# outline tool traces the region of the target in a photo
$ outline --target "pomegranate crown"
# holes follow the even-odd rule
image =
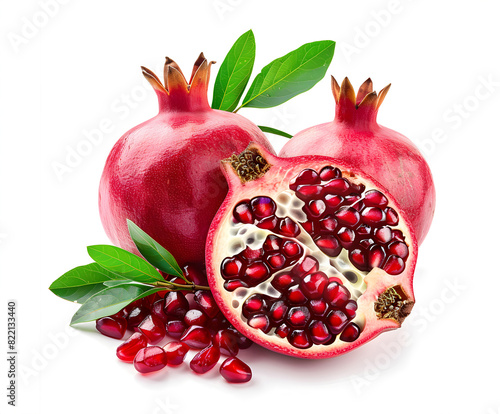
[[[189,82],[186,79],[182,71],[176,62],[170,58],[166,57],[164,68],[164,85],[160,80],[151,70],[141,66],[142,72],[157,94],[159,100],[160,110],[179,111],[190,110],[188,111],[210,109],[207,96],[207,92],[210,75],[210,68],[215,62],[208,62],[203,53],[201,53],[195,62]]]
[[[343,122],[367,123],[376,122],[376,118],[378,110],[385,98],[390,88],[391,84],[387,85],[377,94],[373,89],[373,81],[369,78],[362,84],[356,94],[352,85],[347,77],[343,80],[340,86],[332,75],[331,82],[332,91],[336,102],[336,121]]]

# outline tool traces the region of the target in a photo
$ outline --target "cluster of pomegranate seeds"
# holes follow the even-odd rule
[[[248,325],[267,333],[274,329],[274,334],[287,339],[291,345],[301,349],[310,348],[313,344],[320,345],[328,345],[333,343],[339,333],[344,342],[351,342],[357,339],[361,331],[355,323],[351,322],[356,315],[357,305],[355,301],[350,299],[351,295],[348,289],[341,284],[340,280],[327,277],[325,273],[318,271],[319,265],[316,259],[311,256],[307,256],[302,262],[294,266],[290,272],[281,273],[275,277],[271,283],[274,288],[282,294],[278,298],[258,293],[254,293],[245,300],[242,306],[242,314],[247,320]],[[350,334],[344,334],[348,327]]]
[[[98,331],[107,336],[118,339],[123,338],[127,330],[135,332],[117,348],[116,354],[119,359],[126,362],[132,362],[138,372],[145,374],[161,370],[167,366],[177,366],[183,363],[190,350],[198,350],[190,362],[191,369],[198,374],[202,374],[214,368],[219,361],[221,354],[229,357],[221,364],[220,374],[229,382],[237,383],[250,381],[252,374],[250,368],[236,357],[240,349],[248,348],[253,343],[234,329],[220,311],[210,291],[198,290],[192,293],[187,293],[178,291],[152,295],[134,302],[115,315],[98,319],[96,325]],[[192,265],[184,267],[184,274],[187,279],[201,285],[207,284],[205,275]],[[174,338],[160,347],[167,337]]]
[[[261,249],[252,250],[248,247],[240,253],[234,256],[224,259],[221,265],[221,275],[226,280],[224,287],[229,291],[233,291],[240,287],[252,287],[256,286],[270,278],[275,272],[295,264],[300,258],[303,252],[302,248],[299,244],[292,240],[283,239],[275,235],[269,235],[266,239]]]
[[[403,272],[409,252],[401,230],[391,228],[398,225],[399,217],[395,210],[388,205],[388,199],[378,190],[366,190],[364,185],[354,184],[344,177],[339,169],[326,165],[319,173],[312,169],[306,169],[299,173],[289,186],[305,204],[302,209],[308,219],[301,224],[312,237],[317,246],[328,256],[335,257],[339,255],[343,248],[348,250],[351,263],[360,271],[368,271],[375,267],[381,268],[392,276]]]

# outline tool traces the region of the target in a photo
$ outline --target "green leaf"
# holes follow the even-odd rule
[[[114,246],[106,245],[95,245],[86,247],[90,257],[103,267],[108,270],[122,276],[121,279],[125,278],[133,280],[137,282],[146,283],[153,283],[158,281],[165,282],[162,276],[153,266],[143,259],[123,249]]]
[[[275,60],[263,68],[261,72],[257,75],[245,97],[241,107],[267,108],[279,105],[299,94],[307,91],[323,78],[332,60],[336,43],[332,41],[319,41],[306,44],[282,57]]]
[[[292,135],[289,134],[283,131],[271,127],[263,126],[259,126],[261,125],[257,126],[264,132],[270,133],[288,138],[292,138]]]
[[[125,280],[115,280],[104,282],[104,286],[107,287],[114,287],[119,286],[125,284],[134,284],[134,282],[128,279],[123,279]]]
[[[95,262],[87,265],[77,267],[67,272],[53,282],[49,288],[52,292],[61,298],[79,303],[84,303],[88,298],[105,288],[105,283],[119,279],[120,276],[105,269]]]
[[[187,282],[180,267],[171,253],[170,253],[157,242],[130,220],[127,220],[128,228],[131,237],[139,251],[149,263],[165,273],[179,277]]]
[[[236,108],[247,85],[252,71],[255,59],[255,38],[251,29],[239,37],[226,56],[219,70],[215,81],[212,104],[212,108],[228,111],[232,111]]]
[[[137,300],[163,290],[163,288],[154,288],[150,286],[136,284],[126,284],[107,288],[95,294],[86,301],[74,315],[71,321],[71,325],[86,322],[93,321],[102,317],[113,315],[129,304]]]

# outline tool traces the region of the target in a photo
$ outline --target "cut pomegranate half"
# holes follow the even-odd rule
[[[256,144],[251,144],[244,152],[221,162],[230,190],[212,224],[207,242],[206,255],[208,280],[214,297],[222,312],[235,328],[254,342],[278,352],[304,358],[325,358],[345,353],[372,339],[383,331],[398,328],[412,309],[414,302],[412,283],[418,248],[412,228],[397,203],[380,184],[335,159],[323,157],[278,158]]]

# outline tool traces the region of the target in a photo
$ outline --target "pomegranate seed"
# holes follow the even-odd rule
[[[268,197],[260,196],[261,197],[256,197],[251,200],[251,205],[254,216],[258,219],[262,219],[273,215],[276,211],[276,204],[272,199]]]
[[[164,322],[159,318],[154,315],[149,315],[144,319],[138,327],[139,332],[141,332],[148,340],[149,344],[155,344],[162,340],[165,337],[166,333]]]
[[[142,306],[138,306],[131,309],[127,317],[127,327],[130,329],[136,328],[144,319],[144,318],[150,314],[150,311],[146,308]]]
[[[316,171],[312,169],[304,169],[304,170],[300,172],[296,178],[292,180],[290,184],[290,188],[294,191],[296,190],[299,185],[308,184],[317,184],[321,183],[321,180],[318,175]]]
[[[220,313],[213,318],[208,321],[206,326],[208,330],[209,330],[211,334],[214,334],[220,330],[227,328],[230,326],[229,321],[221,314],[223,313]]]
[[[185,343],[191,348],[200,349],[204,348],[211,343],[211,335],[207,328],[200,326],[193,325],[188,328],[181,337],[180,340]]]
[[[396,240],[403,242],[405,241],[405,238],[403,234],[400,230],[396,229],[397,230],[393,230],[393,238]]]
[[[368,270],[368,266],[366,257],[364,253],[361,249],[353,249],[349,254],[349,258],[352,264],[358,268],[360,270]]]
[[[282,252],[284,253],[286,257],[291,258],[296,256],[300,254],[302,250],[300,246],[296,242],[292,241],[285,241],[282,248]]]
[[[378,267],[382,267],[382,265],[386,257],[385,251],[383,247],[379,245],[372,245],[369,250],[368,253],[368,262],[369,266],[373,268]]]
[[[167,321],[167,317],[164,312],[163,308],[164,308],[164,299],[160,299],[155,302],[154,303],[151,308],[151,315],[153,315],[158,318],[165,324]]]
[[[369,225],[365,224],[361,224],[356,230],[357,230],[358,235],[362,236],[366,236],[371,234],[372,229]]]
[[[272,217],[267,217],[257,222],[257,227],[268,230],[270,230],[274,231],[276,228],[278,224],[278,218],[275,216],[270,216]]]
[[[279,291],[283,291],[287,289],[293,282],[293,279],[291,275],[287,273],[286,273],[275,276],[271,283],[272,286]]]
[[[310,234],[314,233],[315,225],[315,223],[311,221],[307,221],[302,223],[301,224],[305,231],[309,233]]]
[[[282,322],[288,310],[288,308],[284,302],[285,301],[279,300],[274,303],[271,308],[269,314],[271,318],[274,322],[278,323]]]
[[[231,292],[241,287],[246,288],[248,287],[248,284],[240,280],[234,280],[232,281],[228,281],[224,283],[224,287],[226,290]]]
[[[289,303],[292,304],[301,305],[306,303],[307,302],[307,298],[301,290],[299,286],[295,285],[290,288],[289,289],[286,296]]]
[[[208,318],[205,313],[204,313],[197,309],[191,309],[185,314],[184,318],[184,322],[186,326],[191,326],[195,325],[200,326],[206,326],[207,322],[208,322]]]
[[[221,354],[232,356],[236,356],[238,354],[239,350],[237,338],[231,331],[227,330],[220,330],[215,334],[213,342],[219,347]]]
[[[340,333],[348,322],[349,320],[346,314],[340,310],[332,310],[327,316],[326,321],[331,333],[336,334]]]
[[[263,249],[251,249],[250,247],[246,247],[246,249],[242,252],[242,256],[246,259],[251,262],[261,258],[263,255]]]
[[[264,263],[260,262],[251,263],[247,268],[245,272],[245,276],[249,279],[249,283],[254,285],[260,283],[265,280],[269,277],[269,269]]]
[[[335,236],[331,235],[323,235],[314,240],[316,244],[322,252],[331,257],[335,257],[339,255],[342,249],[342,247],[339,243]]]
[[[338,195],[328,194],[327,194],[324,199],[325,199],[325,203],[329,208],[334,209],[341,205],[343,203],[344,199],[344,198]]]
[[[314,299],[309,302],[309,305],[312,313],[317,316],[324,316],[328,308],[328,304],[323,300],[325,299]]]
[[[350,227],[354,227],[359,223],[360,219],[360,213],[352,207],[348,207],[344,206],[339,209],[335,214],[335,216],[339,222]]]
[[[360,246],[366,249],[368,249],[375,243],[374,240],[370,239],[364,239],[359,242],[359,244]]]
[[[319,264],[317,260],[312,256],[306,256],[305,258],[292,269],[293,274],[297,275],[298,276],[305,276],[305,275],[310,273],[315,272],[319,269]]]
[[[190,368],[195,372],[199,374],[203,374],[211,370],[217,363],[220,357],[220,351],[218,347],[213,345],[209,345],[201,351],[196,354],[190,363]]]
[[[350,323],[350,324],[346,326],[344,330],[340,336],[340,339],[345,342],[352,342],[356,340],[359,336],[360,335],[360,331],[359,327],[355,324],[354,323]]]
[[[255,329],[259,329],[263,331],[264,333],[268,333],[271,328],[270,322],[268,316],[263,314],[257,314],[250,317],[247,322],[249,326],[250,326]]]
[[[390,243],[388,247],[388,250],[390,254],[398,256],[402,258],[402,259],[406,259],[408,257],[409,251],[407,246],[404,242],[396,241],[391,243]]]
[[[233,327],[229,327],[228,330],[233,333],[236,337],[238,342],[238,347],[241,349],[246,349],[250,347],[253,343],[252,341],[243,335],[239,332]]]
[[[324,297],[327,303],[333,306],[340,308],[344,307],[350,298],[350,293],[348,289],[344,286],[336,282],[331,282],[325,289],[324,293]]]
[[[322,200],[313,200],[311,201],[310,201],[308,206],[309,208],[309,213],[311,217],[317,218],[323,215],[323,214],[326,210],[326,205],[324,201]]]
[[[294,330],[289,334],[288,339],[289,343],[293,346],[300,349],[304,349],[308,348],[312,346],[312,343],[310,338],[307,332],[303,330]]]
[[[242,223],[249,224],[253,224],[254,220],[250,205],[247,201],[242,201],[236,205],[233,211],[233,216],[237,222]]]
[[[185,314],[189,309],[189,304],[187,300],[183,294],[179,292],[170,292],[165,298],[164,313],[168,316],[179,318],[183,318]]]
[[[329,194],[338,194],[342,195],[347,193],[348,192],[350,188],[350,184],[349,183],[346,179],[342,178],[335,178],[328,183],[324,185],[325,192]]]
[[[330,340],[332,336],[327,327],[325,323],[321,321],[313,321],[309,327],[309,330],[312,342],[316,344],[324,344]]]
[[[321,169],[319,176],[320,175],[321,180],[326,181],[336,178],[337,178],[341,177],[341,173],[339,169],[331,166],[327,166]]]
[[[219,309],[211,293],[207,291],[199,290],[194,293],[194,299],[197,304],[201,309],[209,318],[213,318],[219,313]]]
[[[117,357],[121,360],[127,362],[132,362],[134,359],[138,351],[148,346],[147,338],[139,332],[136,332],[127,340],[118,346],[116,353]]]
[[[182,336],[186,329],[186,326],[183,321],[179,320],[172,320],[168,321],[166,326],[166,330],[169,336],[173,338],[178,339]]]
[[[167,365],[167,359],[165,351],[161,347],[155,346],[149,346],[151,347],[146,347],[138,351],[134,359],[133,363],[136,370],[141,373],[148,373],[160,370]]]
[[[382,269],[391,275],[397,275],[403,272],[405,265],[404,261],[399,257],[394,255],[390,255]]]
[[[281,324],[275,331],[276,335],[280,336],[282,338],[286,338],[289,334],[291,329],[285,324]]]
[[[347,249],[351,248],[354,243],[356,235],[354,231],[353,230],[346,227],[342,227],[337,234],[338,239],[343,247]]]
[[[304,201],[307,201],[312,199],[316,199],[320,197],[323,191],[323,187],[320,185],[300,185],[297,189],[295,195],[300,199]]]
[[[127,322],[124,318],[104,317],[96,320],[96,329],[102,334],[109,337],[116,339],[122,339],[127,329]]]
[[[353,300],[349,300],[345,306],[344,309],[345,314],[347,315],[349,319],[351,319],[355,317],[357,308],[358,308],[357,303]]]
[[[361,214],[361,218],[364,223],[375,225],[379,225],[385,222],[386,218],[386,216],[385,212],[377,207],[368,207],[363,210]]]
[[[376,190],[368,190],[364,195],[364,202],[366,206],[383,208],[387,207],[388,201],[388,200],[380,191]]]
[[[288,217],[286,217],[280,221],[279,228],[280,234],[281,234],[287,237],[295,237],[300,233],[300,229],[298,225],[292,220]]]
[[[261,313],[267,310],[267,306],[266,302],[262,296],[258,294],[254,294],[246,299],[242,306],[243,315],[248,318],[251,315],[257,313]]]
[[[239,276],[241,270],[243,266],[243,264],[241,260],[235,256],[224,259],[221,265],[221,274],[224,279],[232,279]]]
[[[183,273],[185,277],[187,280],[192,282],[197,285],[207,285],[208,283],[206,275],[195,265],[191,264],[187,264],[187,265],[183,267]]]
[[[287,320],[291,326],[295,327],[305,327],[310,319],[310,312],[308,308],[304,306],[296,307],[291,308],[288,314]]]
[[[270,255],[267,260],[267,262],[273,270],[278,270],[284,267],[286,259],[285,258],[282,254],[278,253],[276,254]]]
[[[274,235],[268,235],[264,242],[263,247],[264,251],[269,252],[276,252],[280,250],[281,246],[281,241],[282,241],[278,236]]]
[[[310,299],[317,299],[321,298],[324,290],[328,283],[328,277],[322,272],[317,272],[308,275],[301,281],[300,286],[303,293]]]
[[[375,230],[374,235],[375,239],[376,239],[382,243],[388,243],[392,238],[392,231],[389,227],[385,226]]]
[[[167,365],[172,366],[176,366],[181,365],[185,358],[189,349],[190,349],[188,345],[182,342],[178,341],[173,341],[166,344],[163,348],[166,354]]]
[[[386,217],[386,221],[388,225],[395,226],[399,223],[399,219],[398,215],[396,211],[390,207],[387,207],[385,211]]]
[[[337,225],[337,220],[332,216],[328,216],[323,219],[319,221],[320,229],[325,232],[327,233],[331,233],[332,232],[336,229]]]
[[[250,381],[252,377],[252,372],[249,366],[237,358],[231,357],[225,360],[221,365],[220,369],[220,373],[227,382],[232,383],[244,383]]]

